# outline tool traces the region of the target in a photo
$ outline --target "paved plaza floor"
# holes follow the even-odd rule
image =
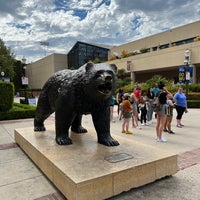
[[[153,123],[149,126],[142,126],[142,130],[130,127],[130,130],[135,133],[131,135],[122,134],[121,129],[122,121],[119,120],[115,109],[114,117],[115,119],[115,123],[111,123],[111,133],[114,138],[117,135],[146,144],[158,147],[163,150],[169,151],[178,155],[178,163],[179,169],[178,173],[173,176],[162,179],[149,184],[123,193],[109,199],[114,200],[131,200],[129,199],[139,200],[200,200],[200,194],[199,188],[200,182],[200,124],[200,109],[189,109],[188,113],[184,114],[182,122],[186,125],[182,128],[177,128],[175,120],[176,114],[175,109],[172,125],[172,129],[175,133],[174,135],[166,133],[163,133],[164,137],[169,141],[165,143],[157,142],[155,141],[156,135],[155,131],[156,119],[153,119]],[[60,200],[66,199],[60,193],[37,167],[18,146],[15,142],[14,137],[14,129],[26,127],[33,127],[33,119],[21,119],[17,120],[0,121],[0,195],[1,199],[6,200]],[[83,124],[86,128],[93,126],[90,114],[83,117]],[[54,114],[46,120],[45,124],[54,124],[55,121]]]

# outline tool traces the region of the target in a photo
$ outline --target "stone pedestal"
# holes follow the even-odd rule
[[[64,146],[60,146],[55,143],[55,134],[54,125],[50,125],[46,127],[47,131],[43,132],[34,132],[32,127],[15,130],[15,139],[18,144],[59,190],[70,200],[82,200],[89,199],[98,200],[108,198],[116,195],[122,192],[147,184],[163,177],[175,174],[178,168],[177,163],[177,156],[168,152],[165,152],[160,149],[138,143],[129,138],[125,139],[122,137],[114,135],[114,137],[119,141],[120,145],[116,147],[107,147],[97,143],[97,137],[94,129],[88,129],[88,133],[84,134],[77,134],[71,133],[71,137],[73,141],[73,145]]]

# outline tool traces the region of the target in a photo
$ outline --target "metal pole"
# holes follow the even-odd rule
[[[186,98],[188,98],[188,87],[189,81],[187,75],[187,74],[189,71],[189,66],[187,62],[186,69]]]

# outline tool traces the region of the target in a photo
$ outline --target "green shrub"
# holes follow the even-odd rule
[[[200,100],[200,93],[194,92],[196,93],[192,92],[188,94],[188,98],[186,99],[191,100]]]
[[[187,103],[187,107],[190,108],[200,108],[200,100],[188,100]]]
[[[0,120],[6,120],[19,119],[30,118],[34,118],[35,114],[36,107],[23,104],[15,103],[13,103],[13,107],[9,110],[8,111],[0,112]]]
[[[189,93],[190,91],[195,92],[200,92],[200,84],[190,84],[189,87]]]
[[[14,87],[13,83],[9,82],[4,82],[0,81],[0,111],[7,111],[12,108],[12,106],[14,98]]]

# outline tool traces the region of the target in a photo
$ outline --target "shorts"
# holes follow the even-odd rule
[[[123,117],[126,118],[131,118],[132,117],[132,113],[127,112],[123,112]]]
[[[158,112],[156,113],[162,115],[167,115],[167,111],[168,107],[167,104],[160,104],[160,107]]]
[[[132,105],[133,110],[136,111],[137,111],[137,107],[138,107],[136,103],[134,102]]]

